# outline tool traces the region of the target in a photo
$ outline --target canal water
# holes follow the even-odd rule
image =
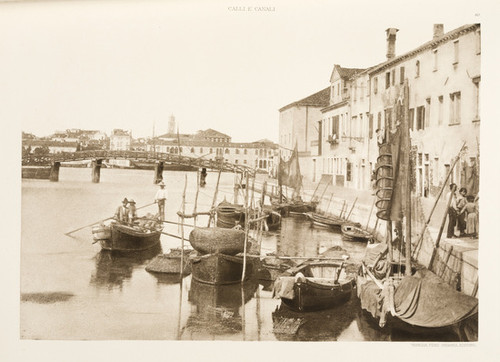
[[[144,253],[120,256],[101,251],[99,245],[93,243],[90,227],[83,228],[68,237],[65,233],[112,216],[124,197],[135,200],[138,207],[151,204],[158,187],[153,184],[153,171],[143,170],[102,169],[100,184],[91,183],[91,169],[62,167],[60,171],[60,181],[56,183],[40,180],[22,180],[22,215],[20,281],[20,335],[22,339],[63,340],[174,340],[295,341],[448,341],[453,336],[415,335],[405,332],[379,328],[374,320],[362,310],[355,292],[349,302],[328,311],[301,314],[290,312],[272,294],[272,282],[263,281],[220,287],[215,287],[198,283],[187,276],[181,281],[148,273],[144,268],[156,254],[180,246],[180,239],[162,235],[161,248]],[[364,253],[364,244],[344,241],[339,234],[320,228],[313,228],[301,217],[283,218],[281,231],[264,233],[262,244],[263,253],[272,252],[290,256],[315,256],[333,246],[340,246],[349,252],[351,261],[359,261]],[[169,195],[166,210],[166,220],[178,221],[176,212],[180,210],[184,186],[187,179],[186,214],[193,210],[196,191],[196,172],[164,172],[164,179]],[[197,211],[207,211],[211,206],[218,173],[208,173],[207,187],[200,190]],[[224,173],[221,177],[217,202],[233,199],[233,174]],[[287,329],[277,328],[283,317],[295,323],[295,327]],[[167,225],[163,231],[180,236],[181,231],[176,225]],[[157,212],[155,204],[139,210],[139,215]],[[197,224],[207,226],[207,218],[200,217]],[[186,227],[185,234],[187,238],[192,228]]]

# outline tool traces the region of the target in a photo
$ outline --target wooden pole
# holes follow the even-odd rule
[[[348,215],[347,216],[346,220],[349,220],[349,218],[353,210],[358,198],[356,197],[355,201],[354,201],[350,211]]]
[[[369,215],[365,229],[368,230],[370,218],[371,218],[371,213],[372,215],[373,210],[376,200],[376,198],[375,198],[371,208],[370,211]]]
[[[247,256],[246,258],[247,250],[248,237],[249,229],[249,225],[248,221],[249,217],[248,208],[248,192],[249,176],[247,171],[246,176],[246,183],[247,187],[244,189],[246,190],[245,195],[245,241],[244,246],[243,263],[243,267],[241,279],[242,283],[245,279],[246,269],[246,264]]]
[[[89,227],[102,222],[109,220],[114,218],[114,216],[110,217],[108,217],[108,218],[97,221],[78,228],[67,233],[64,234],[68,236],[69,236],[74,233],[85,228]],[[152,205],[155,203],[152,203],[145,205],[135,209],[138,210]]]
[[[314,201],[314,196],[315,196],[318,189],[321,183],[321,180],[316,187],[311,198],[311,201]]]
[[[341,210],[339,217],[340,218],[342,219],[344,211],[344,209],[346,205],[346,200],[344,200]]]
[[[193,215],[196,215],[197,210],[197,205],[199,193],[200,187],[200,173],[198,169],[197,172],[197,190],[196,192],[194,206],[193,211]],[[196,227],[197,217],[198,216],[195,216],[194,219],[194,227]]]
[[[444,227],[448,215],[447,211],[444,215],[438,234],[438,237],[437,237],[435,246],[432,253],[430,261],[428,267],[430,269],[432,265],[436,253],[438,248],[439,248],[440,241]],[[454,185],[450,193],[450,195],[447,204],[446,210],[449,210],[453,196],[456,190],[456,185]]]
[[[218,177],[214,194],[211,210],[211,214],[209,217],[208,223],[207,227],[210,227],[210,224],[212,220],[213,216],[212,212],[213,212],[216,203],[218,191],[220,178],[222,170],[222,167],[219,171]]]
[[[466,142],[464,142],[459,152],[455,158],[446,176],[442,186],[437,196],[436,197],[433,207],[421,231],[419,239],[417,243],[413,254],[415,254],[415,252],[419,247],[423,239],[424,233],[430,222],[433,214],[441,196],[444,190],[444,189],[447,185],[448,180],[454,168],[460,157],[460,154],[464,148],[466,144]],[[447,209],[446,212],[447,214]]]
[[[183,216],[181,216],[181,253],[180,274],[180,278],[182,278],[184,265],[184,216]],[[184,215],[185,211],[185,203],[187,184],[187,174],[185,174],[185,182],[182,199],[182,211],[183,215]]]
[[[332,193],[328,202],[327,206],[325,210],[325,214],[327,214],[329,208],[333,197],[333,193]]]

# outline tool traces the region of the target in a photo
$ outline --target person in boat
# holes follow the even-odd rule
[[[459,191],[459,195],[457,197],[456,206],[458,211],[457,220],[457,225],[460,233],[459,236],[461,237],[465,236],[466,222],[465,205],[466,207],[467,201],[466,197],[467,195],[467,190],[465,187],[461,187]]]
[[[450,190],[446,196],[446,201],[450,200],[451,196],[451,201],[449,205],[448,212],[448,219],[447,238],[452,238],[456,237],[455,232],[455,227],[457,223],[457,219],[458,213],[456,195],[455,196],[457,186],[453,182],[450,186]]]
[[[165,185],[163,181],[162,181],[158,184],[160,188],[157,192],[155,196],[155,201],[158,205],[159,217],[161,220],[165,220],[165,204],[168,194],[166,188],[165,190]]]
[[[122,205],[118,207],[113,218],[117,221],[121,223],[127,223],[128,221],[129,210],[127,206],[129,202],[127,198],[123,198]]]
[[[132,199],[131,198],[128,202],[129,206],[128,207],[129,211],[128,220],[131,225],[135,225],[134,224],[137,218],[136,204],[134,200]]]
[[[202,168],[202,170],[200,174],[200,186],[202,186],[202,187],[206,185],[206,182],[207,172],[206,168]]]

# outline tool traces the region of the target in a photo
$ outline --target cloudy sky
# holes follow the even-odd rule
[[[50,135],[53,131],[73,128],[110,130],[114,128],[131,129],[135,137],[152,135],[154,123],[158,134],[166,131],[169,115],[175,115],[181,133],[189,133],[201,129],[213,128],[232,136],[234,141],[253,141],[264,138],[278,141],[279,108],[327,87],[334,63],[349,67],[366,67],[385,61],[385,28],[398,27],[396,54],[402,54],[431,39],[433,23],[444,23],[445,32],[468,23],[481,22],[481,8],[469,1],[453,1],[454,12],[450,12],[450,2],[419,1],[413,8],[398,1],[273,1],[269,0],[183,1],[116,1],[45,1],[0,3],[0,98],[4,101],[0,113],[1,118],[39,136]],[[274,11],[258,11],[260,7],[267,7]]]

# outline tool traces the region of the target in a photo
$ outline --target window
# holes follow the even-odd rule
[[[430,123],[430,116],[431,104],[431,100],[432,99],[428,98],[426,100],[426,108],[425,113],[426,111],[425,120],[425,127],[429,127]]]
[[[394,68],[392,71],[392,80],[391,84],[394,85],[395,83],[395,72],[396,72]]]
[[[337,96],[339,96],[340,95],[340,91],[341,85],[340,83],[337,87]]]
[[[434,49],[433,52],[434,67],[433,70],[436,71],[438,70],[438,49]]]
[[[200,148],[200,153],[203,153],[203,148]]]
[[[457,40],[453,42],[454,50],[454,60],[453,65],[458,64],[459,60],[459,41]]]
[[[239,160],[237,159],[235,159],[235,164],[238,164],[239,162]]]
[[[255,153],[255,155],[258,155],[258,150],[256,148]]]
[[[439,96],[438,99],[438,125],[442,125],[443,117],[443,96]]]
[[[457,92],[455,93],[450,94],[450,119],[449,124],[452,125],[456,124],[460,124],[461,102],[461,92]]]
[[[413,108],[409,109],[409,126],[411,130],[414,130],[415,118],[415,110],[416,109]]]
[[[381,112],[378,112],[377,123],[377,129],[381,129]]]
[[[247,164],[247,160],[243,160],[243,163],[246,164]]]
[[[334,140],[338,140],[339,136],[339,115],[337,115],[333,117],[332,122],[333,122],[332,129],[332,136],[335,136]]]
[[[351,175],[352,167],[352,163],[348,161],[346,165],[346,181],[351,181]]]
[[[195,152],[194,148],[191,148],[190,152],[192,153],[196,153]]]
[[[378,78],[375,77],[374,80],[374,94],[377,94],[378,90]]]
[[[416,130],[423,130],[425,126],[425,107],[423,106],[419,106],[421,107],[417,107],[416,124]]]
[[[386,89],[390,87],[390,72],[386,72],[385,77],[385,87]]]
[[[247,149],[244,149],[244,155],[247,155]]]
[[[418,59],[415,64],[415,76],[416,78],[419,77],[420,73],[420,62]]]
[[[371,139],[373,135],[373,114],[370,114],[369,117],[369,139]]]
[[[405,73],[405,69],[404,67],[400,67],[400,84],[403,84],[404,82]]]
[[[385,129],[390,128],[388,129],[394,128],[392,120],[392,108],[387,108],[385,111]]]
[[[240,154],[240,150],[239,149],[235,149],[235,154]]]
[[[477,77],[472,79],[475,87],[474,89],[475,105],[474,103],[475,111],[474,120],[476,121],[480,119],[480,81],[481,77]]]
[[[370,81],[368,78],[367,83],[366,92],[366,96],[369,97],[370,93],[371,86],[370,85]]]
[[[210,153],[213,153],[213,150],[214,149],[210,148]]]

